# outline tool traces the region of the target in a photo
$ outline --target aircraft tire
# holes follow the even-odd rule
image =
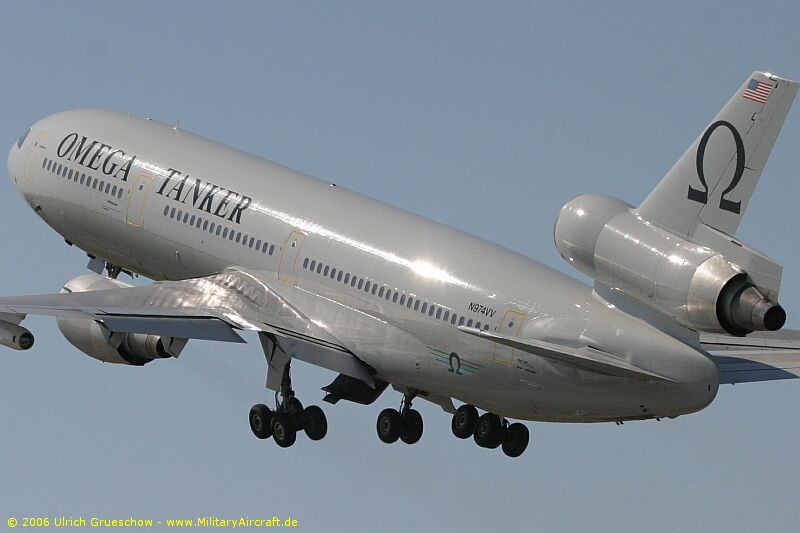
[[[529,432],[526,426],[520,423],[514,423],[507,428],[505,436],[503,440],[502,447],[504,454],[510,457],[517,457],[523,454],[529,444]]]
[[[305,432],[309,439],[316,441],[323,439],[327,433],[327,420],[324,412],[320,407],[313,405],[305,408],[303,412],[304,426]]]
[[[295,397],[292,397],[287,400],[285,407],[285,412],[290,420],[294,425],[296,431],[304,430],[304,408],[300,400]]]
[[[396,442],[400,436],[403,426],[403,422],[399,412],[393,408],[388,408],[381,411],[377,420],[376,428],[379,437],[382,442],[389,444]]]
[[[249,418],[250,427],[255,436],[261,439],[268,439],[272,434],[271,421],[272,423],[272,413],[266,405],[262,404],[256,404],[250,409]]]
[[[273,414],[272,421],[272,428],[273,438],[278,446],[285,448],[292,446],[296,440],[296,431],[293,423],[290,422],[286,414],[278,412]]]
[[[499,417],[492,413],[484,413],[478,420],[475,426],[474,437],[475,443],[482,447],[493,449],[498,447],[502,443],[503,437],[503,428]]]
[[[417,411],[413,409],[410,409],[401,415],[402,421],[402,430],[399,438],[406,444],[414,444],[419,441],[423,433],[423,420],[421,414]]]
[[[479,417],[477,409],[473,405],[464,404],[458,408],[452,419],[451,428],[454,435],[460,439],[466,439],[473,436],[476,424]]]

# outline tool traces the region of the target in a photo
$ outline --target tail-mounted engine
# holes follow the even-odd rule
[[[57,324],[64,337],[75,347],[89,356],[104,362],[141,366],[155,359],[174,357],[178,357],[186,343],[186,339],[134,333],[113,332],[107,329],[101,322],[85,319],[57,318]],[[86,274],[75,278],[66,283],[62,292],[80,292],[123,288],[132,286],[121,281],[96,274]]]
[[[759,276],[753,275],[740,265],[742,260],[735,262],[717,249],[688,240],[637,216],[630,205],[613,198],[595,195],[585,195],[572,200],[562,208],[556,221],[554,232],[555,244],[563,258],[577,269],[601,282],[669,315],[691,329],[742,336],[756,330],[779,330],[787,320],[783,308],[777,304],[777,283],[758,283]],[[739,260],[758,253],[748,248],[738,246]],[[770,261],[758,255],[764,263]]]

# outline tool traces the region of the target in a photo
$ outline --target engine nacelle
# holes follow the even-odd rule
[[[784,325],[786,316],[782,307],[765,296],[743,269],[716,250],[693,242],[649,222],[636,215],[631,206],[617,199],[596,195],[583,195],[563,206],[555,223],[554,236],[556,246],[563,258],[580,271],[595,279],[671,316],[691,329],[742,336],[757,330],[778,330]]]
[[[161,358],[175,357],[179,355],[186,343],[185,339],[135,333],[112,332],[98,321],[84,319],[58,318],[57,324],[64,337],[74,346],[85,354],[104,362],[141,366],[153,360]],[[62,292],[79,292],[114,289],[133,286],[120,281],[96,274],[86,274],[75,278],[66,283]]]

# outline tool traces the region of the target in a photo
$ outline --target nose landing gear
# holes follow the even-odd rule
[[[518,457],[525,451],[529,442],[529,432],[526,426],[520,423],[514,423],[509,425],[507,421],[492,413],[485,413],[479,417],[476,407],[469,405],[461,405],[453,416],[451,427],[454,435],[462,440],[472,436],[476,444],[481,447],[493,449],[502,446],[503,453],[510,457]]]

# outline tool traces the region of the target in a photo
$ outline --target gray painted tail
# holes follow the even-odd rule
[[[704,225],[730,236],[734,236],[797,91],[798,83],[767,73],[753,72],[723,108],[638,208],[638,215],[678,234],[691,238],[699,226]]]

